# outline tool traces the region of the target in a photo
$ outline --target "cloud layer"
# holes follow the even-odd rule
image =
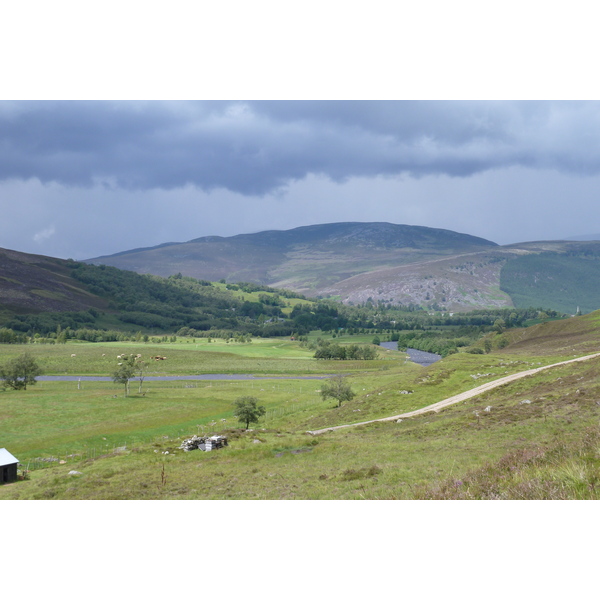
[[[441,102],[395,101],[125,102],[0,102],[0,247],[60,257],[80,259],[168,242],[185,241],[207,235],[228,235],[338,221],[378,221],[443,228],[479,236],[501,244],[597,233],[600,214],[600,102]]]
[[[192,185],[206,191],[222,188],[245,195],[265,195],[313,173],[341,183],[351,177],[448,175],[463,178],[489,170],[520,166],[532,169],[549,169],[581,175],[600,174],[600,103],[594,102],[441,102],[391,101],[237,102],[72,102],[3,103],[0,109],[0,180],[38,178],[41,182],[86,187],[98,184],[127,190],[172,189]]]

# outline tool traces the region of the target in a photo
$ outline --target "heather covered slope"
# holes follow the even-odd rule
[[[496,249],[453,256],[393,267],[362,274],[344,280],[320,291],[324,295],[337,297],[343,302],[362,303],[370,299],[375,302],[381,301],[407,305],[414,304],[435,310],[466,311],[481,307],[500,308],[513,306],[511,297],[500,289],[499,283],[501,270],[511,257],[508,253]]]
[[[523,329],[508,330],[502,334],[510,343],[503,352],[536,355],[553,355],[572,356],[576,354],[586,354],[600,351],[600,310],[585,315],[554,321],[549,321]]]
[[[89,291],[86,285],[71,277],[74,262],[40,255],[28,254],[0,248],[0,312],[34,313],[49,311],[78,311],[91,309],[106,309],[108,301]]]
[[[291,333],[291,324],[282,330],[278,319],[283,320],[282,307],[289,312],[298,299],[283,291],[288,296],[284,301],[274,289],[255,286],[244,286],[244,290],[230,291],[226,286],[184,277],[179,275],[168,278],[140,274],[111,267],[99,266],[0,249],[0,325],[16,332],[46,336],[60,328],[126,331],[175,332],[183,327],[201,330],[224,329],[241,333],[285,335]]]
[[[216,236],[199,238],[185,243],[170,243],[150,248],[143,248],[85,261],[90,263],[111,265],[131,271],[168,276],[178,273],[206,280],[247,281],[293,290],[309,296],[332,297],[346,303],[358,304],[368,301],[420,306],[426,310],[466,311],[478,308],[539,307],[575,314],[578,306],[583,313],[600,308],[600,242],[550,241],[530,242],[501,246],[487,240],[446,230],[386,223],[333,223],[301,227],[286,231],[267,231],[224,238]]]
[[[494,247],[494,243],[484,239],[441,229],[384,223],[335,223],[302,227],[286,231],[267,231],[224,238],[216,236],[200,238],[182,244],[170,244],[148,249],[140,249],[85,261],[95,264],[106,264],[133,271],[167,276],[180,272],[185,275],[208,280],[249,281],[318,294],[324,286],[357,274],[385,267]]]

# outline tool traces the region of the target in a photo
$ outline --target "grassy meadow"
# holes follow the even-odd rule
[[[148,375],[160,376],[165,375],[230,374],[279,375],[292,374],[299,375],[321,374],[341,371],[350,372],[358,370],[376,368],[406,359],[404,354],[381,350],[378,361],[353,361],[318,361],[313,359],[314,352],[286,338],[256,339],[250,343],[228,342],[218,339],[208,342],[207,338],[161,343],[125,342],[100,342],[96,343],[71,341],[66,344],[54,344],[0,345],[0,364],[24,352],[30,353],[38,362],[46,375],[80,375],[109,376],[116,368],[119,354],[141,354],[144,359],[150,361]],[[164,356],[165,360],[150,360],[155,356]]]
[[[400,499],[435,498],[597,498],[600,483],[600,360],[558,367],[515,382],[441,411],[396,422],[376,423],[311,436],[309,430],[385,417],[413,410],[509,374],[572,358],[572,353],[532,355],[530,346],[518,352],[511,348],[485,355],[458,353],[426,368],[407,362],[404,353],[381,350],[379,361],[316,361],[311,352],[288,339],[255,340],[250,344],[201,340],[158,344],[126,343],[76,343],[26,346],[49,374],[109,375],[116,366],[118,353],[167,356],[167,360],[151,363],[151,374],[246,373],[298,378],[242,381],[145,381],[141,395],[134,379],[128,398],[123,387],[110,382],[42,381],[24,391],[0,391],[0,443],[31,468],[26,479],[0,487],[0,499]],[[345,373],[357,397],[337,408],[333,400],[322,402],[319,392],[323,380],[297,377],[322,374]],[[259,423],[244,431],[232,416],[234,399],[246,395],[256,396],[268,411]],[[230,446],[210,453],[180,451],[181,441],[192,434],[220,433],[228,436]],[[0,364],[25,348],[6,345],[0,348]],[[338,339],[342,344],[358,341],[350,337]],[[39,458],[55,458],[40,464]]]

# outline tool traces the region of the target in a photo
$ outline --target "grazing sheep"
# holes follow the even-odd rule
[[[72,359],[74,357],[76,357],[76,354],[71,354]]]

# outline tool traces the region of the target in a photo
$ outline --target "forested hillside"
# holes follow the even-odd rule
[[[208,236],[181,243],[167,243],[148,248],[140,248],[84,261],[89,264],[113,266],[140,274],[151,274],[166,278],[180,274],[197,280],[252,284],[302,294],[309,298],[332,298],[347,304],[363,304],[368,301],[417,306],[429,311],[466,312],[482,308],[536,307],[574,314],[578,306],[583,314],[600,308],[600,277],[597,265],[600,258],[600,243],[595,241],[539,241],[500,246],[485,239],[442,229],[385,223],[331,223],[301,227],[285,231],[266,231],[229,237]],[[0,250],[0,314],[52,311],[82,311],[107,308],[104,296],[89,291],[83,281],[69,276],[75,262]],[[118,301],[119,309],[129,311],[128,323],[151,327],[174,327],[176,322],[191,321],[189,311],[158,309],[154,299],[136,299],[125,303]],[[96,281],[94,290],[121,298],[125,292],[116,289],[103,291]],[[201,330],[212,319],[196,316],[197,328]],[[247,307],[255,316],[258,311],[274,317],[276,313]],[[145,302],[150,302],[152,318],[140,316],[147,313]],[[221,319],[233,316],[220,314]]]
[[[101,309],[92,307],[78,311],[21,311],[15,305],[5,306],[0,322],[6,328],[16,332],[46,336],[57,331],[79,331],[83,339],[115,339],[119,332],[143,331],[161,333],[168,332],[173,333],[184,327],[197,334],[209,330],[222,330],[255,335],[286,335],[291,333],[290,324],[284,324],[282,308],[286,305],[276,291],[265,287],[263,297],[251,302],[223,286],[179,275],[166,278],[150,275],[141,275],[112,267],[88,265],[72,261],[64,261],[70,271],[72,285],[84,289]],[[237,290],[247,289],[251,294],[262,287],[252,284],[235,286]]]
[[[506,263],[500,274],[500,286],[503,291],[509,294],[515,306],[522,308],[533,306],[548,306],[573,315],[578,309],[585,314],[600,308],[600,254],[586,254],[573,252],[562,254],[552,252],[520,256]]]
[[[72,338],[90,341],[111,341],[151,335],[229,338],[244,336],[264,337],[279,336],[303,337],[313,331],[329,332],[335,336],[372,335],[400,342],[400,333],[415,346],[447,354],[476,341],[482,334],[495,328],[508,328],[521,326],[541,313],[541,308],[524,310],[508,309],[485,309],[461,314],[431,313],[420,306],[368,301],[357,305],[347,305],[331,300],[310,300],[297,293],[252,283],[216,283],[175,274],[167,278],[151,275],[143,275],[103,265],[98,266],[63,260],[59,268],[69,273],[70,284],[88,295],[94,301],[87,310],[67,311],[32,310],[4,309],[0,321],[0,342],[19,342],[36,339],[60,343]],[[559,317],[559,313],[544,312],[545,317]],[[61,280],[66,279],[61,270]],[[413,335],[407,332],[421,332]]]

